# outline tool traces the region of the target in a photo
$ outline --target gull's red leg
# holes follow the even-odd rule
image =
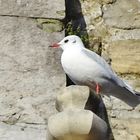
[[[100,91],[100,87],[98,83],[96,85],[96,92],[98,95]]]

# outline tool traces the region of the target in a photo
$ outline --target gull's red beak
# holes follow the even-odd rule
[[[61,46],[57,43],[53,43],[55,44],[48,46],[54,48],[59,48]]]

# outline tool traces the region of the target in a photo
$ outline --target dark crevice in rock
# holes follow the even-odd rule
[[[130,72],[132,73],[118,73],[118,75],[120,75],[122,77],[129,77],[131,80],[132,77],[139,78],[140,78],[140,74],[138,73],[134,73]]]
[[[34,20],[36,20],[37,24],[37,27],[40,29],[45,31],[49,33],[57,32],[61,32],[65,29],[64,28],[63,20],[58,18],[48,18],[44,17],[30,16],[23,16],[15,15],[11,15],[7,14],[9,15],[0,15],[0,17],[9,17],[20,18],[24,18]]]
[[[45,123],[35,123],[25,122],[25,124],[30,125],[43,125],[44,127]],[[32,128],[31,126],[30,128]]]
[[[129,30],[127,31],[132,30],[140,29],[139,25],[138,27],[119,27],[114,25],[114,26],[111,27],[111,28],[123,30],[125,31],[126,29],[126,31]]]
[[[4,120],[2,122],[6,123],[6,124],[15,125],[20,120],[21,115],[16,116],[18,113],[13,113],[13,114],[11,114],[11,116],[8,117],[6,120]],[[16,117],[15,116],[16,116]]]
[[[13,15],[7,14],[9,15],[0,15],[0,17],[12,17],[23,18],[36,19],[46,19],[50,20],[48,19],[53,20],[57,20],[61,22],[64,20],[57,18],[49,18],[45,17],[31,16],[25,16]]]
[[[113,4],[118,0],[113,0],[109,2],[107,3],[109,4]]]

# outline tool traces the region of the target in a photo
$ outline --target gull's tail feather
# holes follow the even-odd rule
[[[137,92],[135,93],[140,99],[140,92],[135,91]]]
[[[113,95],[114,96],[120,99],[132,107],[135,107],[140,104],[140,93],[138,92],[133,93],[133,92],[128,89],[124,87],[117,87],[115,91],[114,90],[115,94],[114,92]]]

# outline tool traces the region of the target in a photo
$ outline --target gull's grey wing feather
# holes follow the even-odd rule
[[[112,95],[122,100],[128,104],[133,107],[138,106],[136,105],[140,104],[140,97],[136,94],[139,92],[134,91],[132,87],[118,77],[116,74],[103,58],[98,55],[95,53],[87,49],[85,49],[84,48],[83,53],[91,59],[99,64],[111,75],[110,77],[106,77],[106,75],[103,76],[105,77],[101,77],[107,80],[109,82],[113,83],[114,87],[116,87],[111,90],[112,91]]]
[[[111,80],[115,83],[123,87],[127,86],[126,85],[116,74],[112,69],[108,63],[100,56],[92,51],[89,50],[85,48],[84,47],[83,52],[84,54],[91,59],[96,62],[106,70],[104,71],[108,71],[107,72],[110,76],[111,77],[110,80]],[[104,74],[104,78],[108,79],[110,77],[105,77],[105,76]]]
[[[117,76],[117,75],[112,69],[108,63],[100,56],[94,52],[89,50],[85,48],[83,49],[83,53],[85,53],[85,55],[89,57],[89,58],[93,60],[102,66],[110,75],[110,77],[106,77],[105,74],[103,78],[108,79],[108,80],[113,82],[115,84],[121,87],[124,87],[134,94],[136,94],[136,90],[135,92],[134,89],[128,84]]]

